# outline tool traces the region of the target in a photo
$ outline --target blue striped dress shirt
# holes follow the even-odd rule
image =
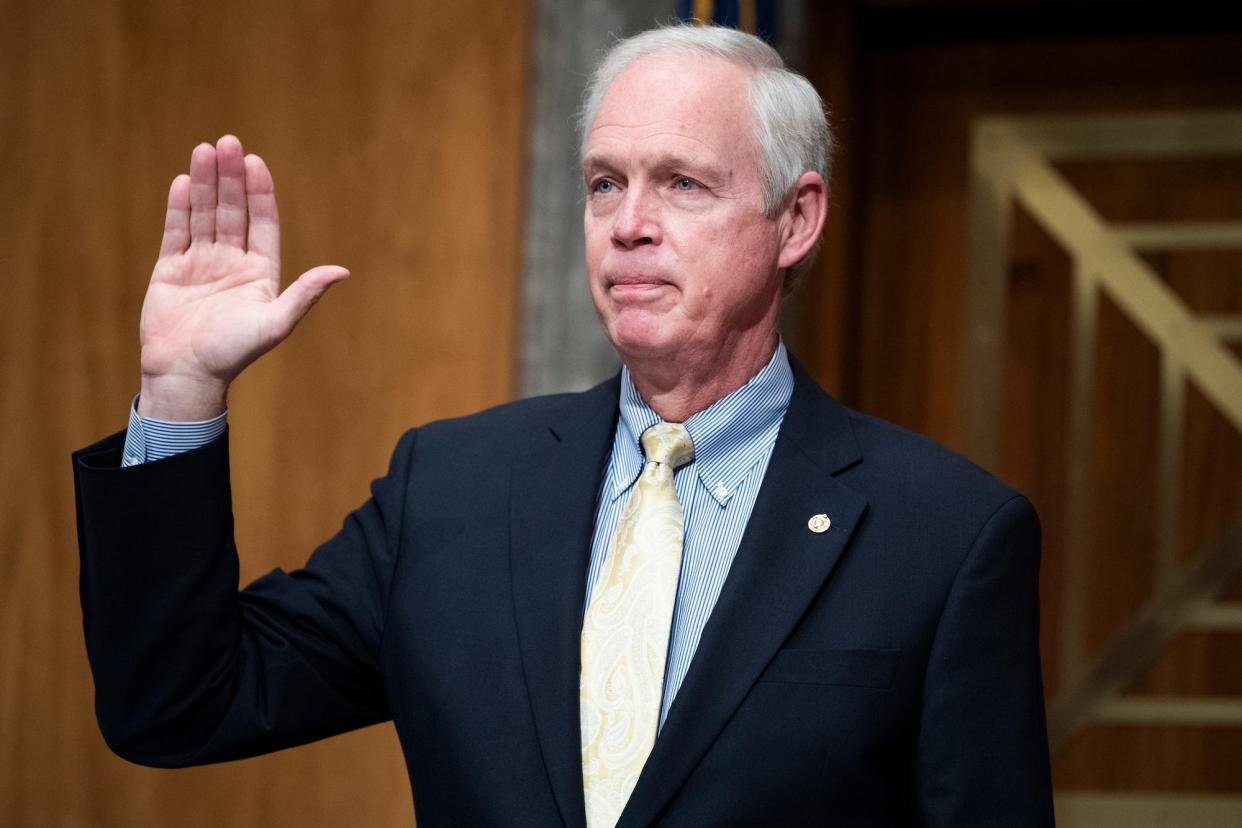
[[[685,519],[682,565],[670,636],[660,720],[661,727],[690,666],[705,625],[716,602],[741,541],[793,391],[794,380],[785,347],[780,342],[770,362],[745,385],[684,421],[695,447],[695,460],[675,471],[674,482]],[[599,493],[584,607],[584,615],[629,491],[642,471],[644,459],[639,439],[642,432],[662,419],[644,402],[634,386],[628,370],[623,368],[620,398],[620,413],[611,456]]]
[[[227,410],[214,418],[204,421],[175,422],[141,417],[137,414],[137,396],[130,407],[127,435],[122,455],[122,465],[127,467],[163,459],[205,445],[220,436],[225,431],[227,420]]]
[[[675,472],[674,482],[685,518],[683,557],[670,637],[660,721],[661,727],[688,670],[705,625],[716,602],[741,541],[793,391],[793,376],[784,344],[779,342],[772,359],[746,384],[687,420],[685,425],[695,445],[695,459]],[[611,457],[600,487],[583,610],[584,614],[605,559],[622,507],[645,462],[638,437],[661,419],[640,397],[627,370],[623,368],[619,403],[620,411]],[[171,422],[139,417],[135,402],[131,407],[122,463],[126,467],[154,461],[205,445],[220,436],[226,427],[227,411],[206,422]]]

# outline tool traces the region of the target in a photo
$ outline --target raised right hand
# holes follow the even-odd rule
[[[226,134],[215,146],[203,143],[192,152],[190,174],[176,176],[170,188],[163,240],[144,303],[140,326],[142,385],[138,411],[141,416],[180,421],[209,419],[224,410],[228,384],[248,365],[283,340],[330,286],[350,275],[344,268],[332,265],[312,268],[280,292],[279,222],[272,178],[266,165],[257,155],[244,155],[239,139]]]

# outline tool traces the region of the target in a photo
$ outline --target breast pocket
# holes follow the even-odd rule
[[[761,682],[841,686],[880,689],[892,687],[902,651],[894,649],[846,649],[826,650],[784,649],[779,651],[760,678]]]

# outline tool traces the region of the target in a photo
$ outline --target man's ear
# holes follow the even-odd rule
[[[800,176],[792,189],[781,215],[781,243],[778,267],[787,268],[801,260],[812,249],[819,238],[826,218],[828,202],[827,186],[822,176],[816,172],[808,172]]]

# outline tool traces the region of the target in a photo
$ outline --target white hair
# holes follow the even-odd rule
[[[758,37],[725,27],[680,24],[652,29],[619,41],[606,52],[588,81],[579,118],[581,153],[585,154],[586,138],[605,93],[617,77],[641,59],[655,55],[718,58],[751,70],[748,101],[754,118],[760,180],[766,216],[775,217],[799,177],[809,171],[819,173],[826,183],[829,179],[832,139],[822,100],[808,80],[787,67],[777,51]],[[786,272],[786,289],[791,288],[796,276],[808,266],[814,254],[815,248]]]

